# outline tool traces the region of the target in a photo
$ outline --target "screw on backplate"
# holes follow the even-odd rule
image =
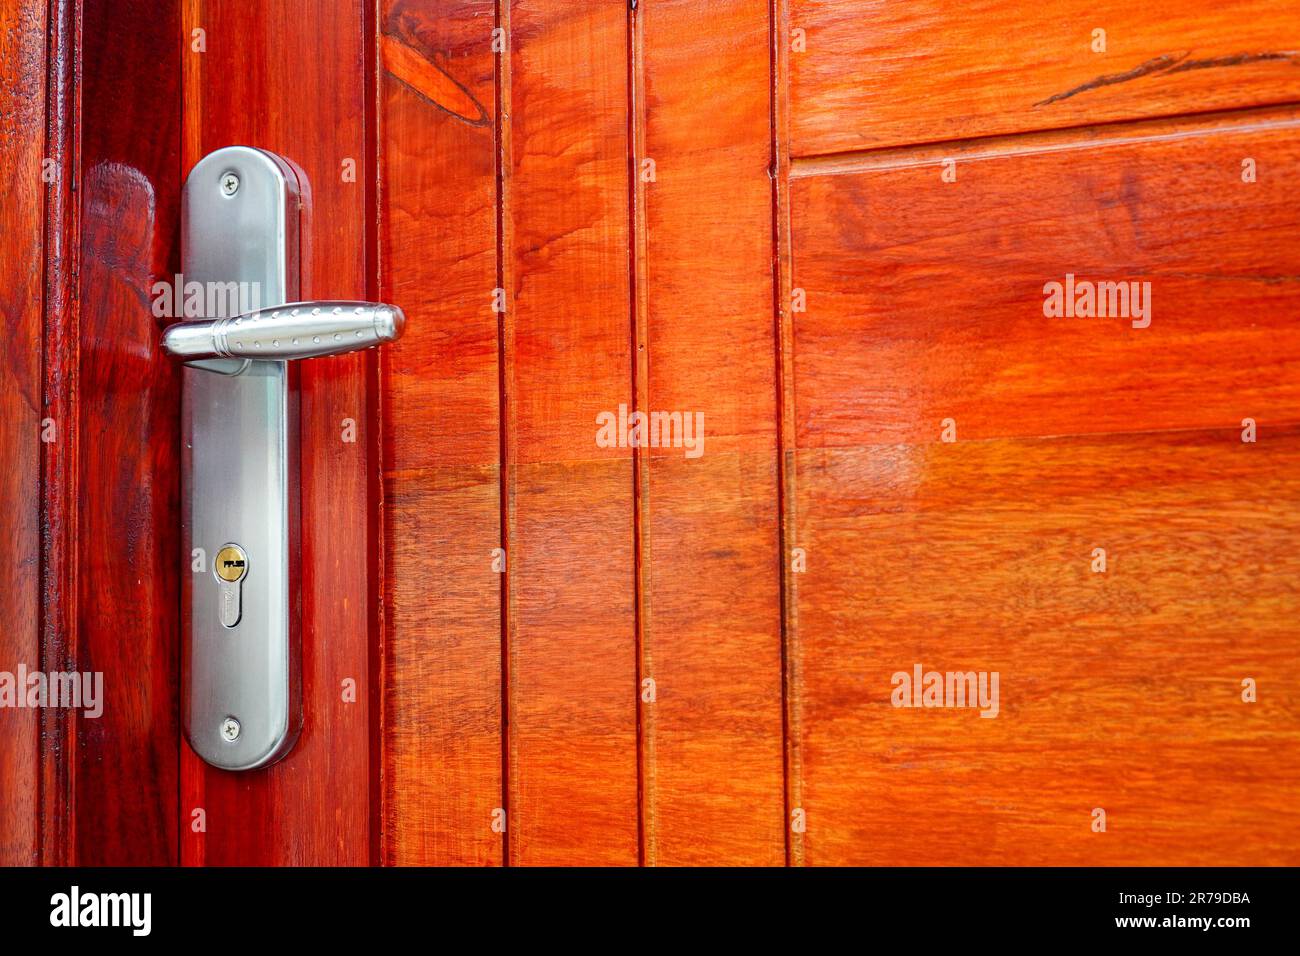
[[[241,730],[241,726],[238,720],[233,717],[226,717],[222,723],[220,732],[224,740],[228,742],[233,742],[239,737]]]
[[[227,196],[232,196],[239,190],[240,181],[237,175],[232,172],[229,172],[223,175],[220,183],[223,194]]]

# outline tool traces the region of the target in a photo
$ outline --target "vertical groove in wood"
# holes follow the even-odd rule
[[[635,4],[629,4],[627,33],[629,257],[629,296],[631,355],[631,412],[648,409],[649,353],[647,338],[647,243],[645,213],[645,186],[639,174],[640,160],[645,155],[644,38],[641,15]],[[653,866],[657,863],[655,807],[655,762],[654,707],[647,707],[642,692],[643,681],[654,669],[645,637],[652,608],[651,595],[645,586],[646,558],[650,546],[648,523],[644,520],[649,504],[649,459],[639,447],[633,451],[632,500],[633,509],[634,615],[636,666],[633,691],[636,700],[638,791],[638,863]]]
[[[367,498],[370,503],[367,526],[367,567],[372,570],[367,583],[370,692],[367,701],[370,732],[369,761],[369,813],[370,865],[381,865],[388,849],[384,822],[388,808],[384,767],[387,724],[385,703],[388,679],[385,663],[387,658],[385,590],[385,534],[387,523],[384,476],[386,428],[391,427],[385,416],[383,389],[388,350],[380,347],[366,362],[365,388],[369,465],[367,476]],[[365,167],[364,248],[366,299],[382,302],[383,268],[380,249],[382,178],[381,139],[383,133],[379,43],[378,0],[369,0],[361,5],[363,62]]]
[[[798,579],[792,568],[793,550],[798,547],[796,447],[794,420],[793,325],[790,309],[792,292],[789,187],[790,166],[789,109],[790,0],[771,0],[772,74],[773,237],[774,305],[777,344],[778,492],[779,496],[782,638],[784,764],[785,782],[784,824],[788,865],[804,865],[802,830],[794,831],[792,814],[803,809],[801,733],[801,680],[798,617]]]
[[[501,839],[501,861],[508,866],[511,861],[511,821],[514,810],[511,803],[509,784],[513,762],[510,714],[513,608],[512,596],[513,504],[515,439],[513,427],[514,323],[509,290],[513,289],[513,271],[508,253],[513,241],[508,212],[509,205],[510,109],[512,46],[510,24],[510,0],[494,0],[494,34],[501,39],[502,48],[496,52],[494,67],[495,93],[494,148],[496,239],[495,251],[496,289],[501,291],[505,306],[497,314],[498,402],[498,455],[499,543],[506,560],[500,579],[500,606],[501,806],[505,819]]]

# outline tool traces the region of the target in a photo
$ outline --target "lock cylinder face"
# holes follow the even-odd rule
[[[213,563],[213,573],[216,580],[219,593],[218,604],[219,617],[223,627],[232,628],[238,625],[242,614],[242,603],[241,599],[242,583],[248,572],[248,555],[238,544],[229,543],[220,548]]]

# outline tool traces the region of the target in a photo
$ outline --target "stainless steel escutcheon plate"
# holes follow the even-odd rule
[[[211,765],[228,770],[250,770],[276,762],[292,748],[302,728],[300,592],[301,579],[297,359],[339,354],[397,339],[406,319],[395,306],[357,301],[299,302],[299,183],[293,167],[270,152],[236,145],[209,153],[189,173],[182,199],[182,276],[177,278],[174,311],[183,320],[164,331],[163,350],[185,364],[182,418],[182,536],[184,544],[182,689],[184,730],[194,752]]]

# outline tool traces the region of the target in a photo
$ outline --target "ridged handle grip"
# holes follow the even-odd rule
[[[186,362],[223,358],[280,361],[337,355],[398,340],[404,327],[405,317],[400,308],[382,303],[347,301],[312,301],[284,304],[222,319],[174,324],[165,330],[162,345],[167,354]]]

